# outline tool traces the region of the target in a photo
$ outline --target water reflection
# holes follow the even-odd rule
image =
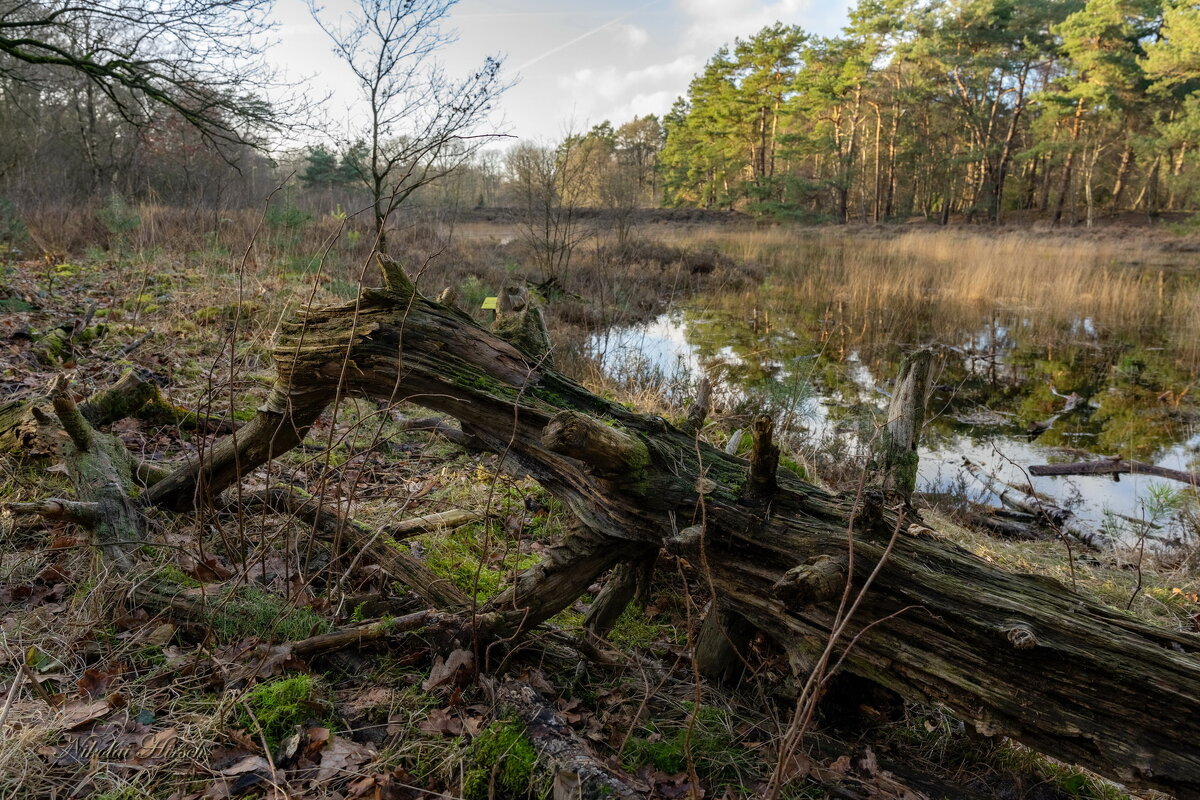
[[[592,337],[588,347],[611,375],[657,381],[682,401],[698,375],[707,374],[728,406],[751,405],[778,415],[800,443],[811,443],[870,427],[889,401],[890,383],[905,352],[926,344],[938,353],[936,383],[920,456],[919,490],[937,492],[964,488],[964,456],[1013,484],[1029,483],[1026,466],[1078,458],[1086,453],[1123,456],[1181,470],[1197,470],[1200,438],[1194,431],[1193,377],[1162,336],[1148,331],[1106,330],[1086,315],[1058,323],[1037,322],[1025,314],[993,311],[975,315],[973,329],[962,329],[961,314],[950,327],[933,312],[914,314],[905,327],[891,320],[885,332],[842,307],[774,309],[769,297],[758,296],[747,313],[745,299],[680,309],[638,326],[613,329]],[[1032,477],[1033,488],[1096,526],[1112,525],[1115,515],[1143,519],[1144,502],[1153,486],[1180,492],[1181,484],[1153,477],[1125,475],[1118,481],[1106,476]],[[1073,392],[1083,398],[1076,409],[1059,417],[1035,439],[1028,431],[1056,415]],[[975,484],[969,488],[981,501],[995,500]]]

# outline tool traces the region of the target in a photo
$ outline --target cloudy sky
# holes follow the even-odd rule
[[[448,71],[462,74],[478,65],[486,54],[501,54],[508,77],[520,80],[503,98],[501,123],[510,134],[525,139],[553,141],[569,129],[583,129],[608,118],[615,126],[637,115],[665,113],[718,47],[779,20],[817,34],[832,35],[842,27],[851,0],[611,0],[602,3],[579,0],[460,0],[448,19],[460,38],[442,54]],[[334,119],[343,121],[354,114],[355,98],[346,68],[331,54],[328,41],[312,21],[304,0],[280,0],[278,8],[280,44],[273,55],[292,77],[309,77],[315,90],[332,95],[331,107]],[[325,14],[332,16],[355,0],[324,0]]]

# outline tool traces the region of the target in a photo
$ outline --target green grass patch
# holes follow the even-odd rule
[[[687,772],[689,754],[700,778],[716,792],[729,788],[740,792],[750,786],[763,767],[757,754],[744,746],[736,733],[737,721],[728,710],[703,705],[697,712],[689,734],[689,718],[696,705],[686,701],[681,708],[684,713],[683,719],[651,721],[645,725],[640,736],[632,737],[625,748],[622,759],[624,766],[632,772],[648,764],[669,775]]]

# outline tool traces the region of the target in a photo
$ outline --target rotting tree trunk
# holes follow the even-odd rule
[[[599,575],[640,548],[667,544],[705,569],[722,603],[785,647],[796,665],[807,663],[828,637],[838,601],[775,587],[790,569],[827,557],[844,563],[854,585],[861,585],[897,537],[843,641],[854,641],[843,667],[916,701],[943,705],[982,731],[1008,735],[1041,752],[1085,766],[1133,786],[1156,788],[1183,797],[1200,797],[1200,637],[1151,626],[1088,601],[1050,578],[998,571],[982,559],[913,527],[913,513],[868,492],[859,499],[832,494],[780,471],[767,499],[747,496],[748,464],[688,436],[657,417],[638,415],[590,392],[451,309],[418,295],[398,269],[384,267],[388,289],[366,292],[357,304],[309,311],[283,330],[275,352],[279,380],[254,421],[210,452],[206,460],[157,483],[142,495],[149,502],[181,509],[226,488],[252,469],[293,446],[339,391],[424,405],[467,423],[482,445],[504,455],[506,466],[536,479],[579,517],[580,528],[482,610],[476,623],[485,631],[516,634],[546,619],[581,595]]]
[[[899,495],[906,501],[910,499],[916,488],[918,464],[918,448],[920,435],[924,422],[932,375],[932,353],[926,348],[907,355],[901,364],[882,435],[883,486],[885,490]]]

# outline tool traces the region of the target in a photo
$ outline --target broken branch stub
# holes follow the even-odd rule
[[[772,593],[791,609],[802,609],[820,603],[832,600],[842,593],[847,579],[847,563],[845,558],[826,555],[821,555],[810,559],[804,564],[788,570],[772,587]]]
[[[543,313],[533,302],[526,288],[509,286],[502,289],[497,301],[496,317],[492,327],[493,333],[511,343],[528,356],[540,363],[549,364],[552,346]]]
[[[595,475],[612,479],[623,478],[640,479],[651,460],[646,445],[636,436],[619,430],[585,414],[573,411],[563,411],[553,417],[543,432],[542,443],[550,451],[569,456],[591,466]]]
[[[915,490],[917,478],[919,437],[924,423],[926,406],[932,379],[932,352],[926,348],[909,354],[902,362],[888,410],[886,424],[882,436],[883,487],[887,491],[898,494],[907,501]]]
[[[682,426],[684,432],[697,436],[701,431],[711,410],[712,392],[712,385],[710,380],[707,376],[703,376],[697,386],[696,395],[688,412],[687,418]]]
[[[780,449],[772,442],[774,420],[768,415],[760,414],[752,422],[753,443],[751,452],[749,472],[745,495],[748,500],[762,502],[769,500],[776,490],[777,484],[776,478],[780,453]]]

